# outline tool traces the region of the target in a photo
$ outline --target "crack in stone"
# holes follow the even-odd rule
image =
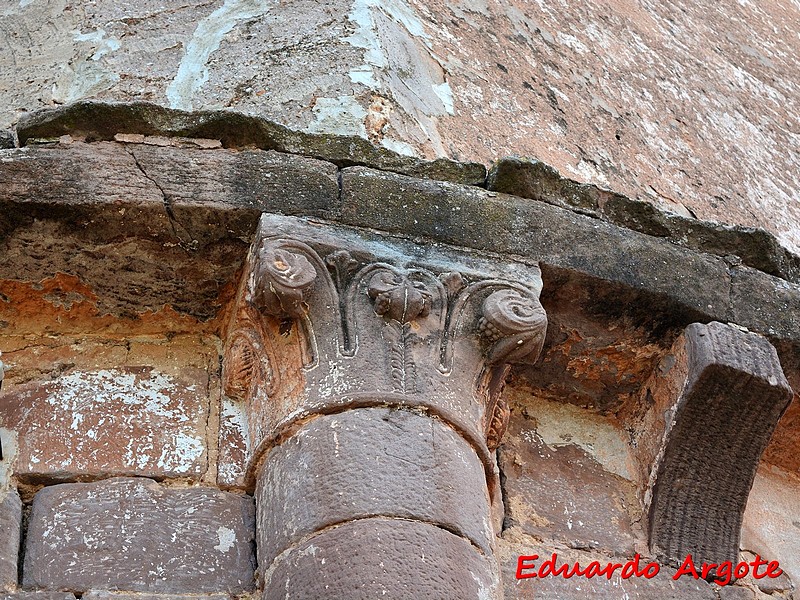
[[[154,185],[160,194],[164,208],[169,220],[172,231],[181,248],[192,251],[197,250],[198,244],[197,240],[193,240],[191,235],[178,221],[174,213],[172,202],[165,191],[155,178],[149,175],[139,161],[134,151],[130,148],[128,144],[123,143],[124,148],[132,158],[136,167],[142,175]],[[179,228],[184,232],[183,237],[179,232]]]

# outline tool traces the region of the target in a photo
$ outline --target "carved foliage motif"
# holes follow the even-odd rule
[[[230,398],[238,400],[247,400],[252,396],[255,386],[259,384],[263,385],[267,393],[272,386],[272,372],[266,354],[254,329],[250,328],[243,328],[238,330],[232,335],[224,356],[223,387],[224,394]]]
[[[492,364],[507,363],[534,363],[542,350],[547,324],[546,313],[537,298],[523,294],[517,289],[501,289],[490,294],[483,303],[482,315],[479,321],[479,331],[494,343],[488,353],[488,359]]]
[[[500,289],[487,296],[482,307],[482,314],[478,323],[478,329],[492,344],[487,354],[487,362],[494,367],[490,372],[487,388],[488,402],[485,419],[485,433],[489,449],[493,450],[498,446],[507,427],[510,416],[510,409],[501,395],[509,364],[520,363],[533,364],[538,358],[543,346],[547,327],[547,319],[545,311],[537,298],[516,289]]]
[[[417,393],[417,366],[413,358],[412,346],[419,337],[412,329],[412,323],[428,316],[431,312],[433,295],[423,282],[412,279],[408,274],[400,273],[388,268],[380,268],[369,277],[367,293],[373,303],[375,314],[385,317],[385,327],[383,336],[388,345],[392,384],[395,392],[404,393]],[[426,273],[429,278],[433,276]]]
[[[245,302],[255,314],[283,319],[280,332],[289,320],[298,322],[301,341],[316,353],[317,337],[332,345],[341,356],[355,357],[359,349],[358,335],[370,335],[369,348],[374,349],[376,340],[384,342],[383,359],[388,361],[390,383],[395,394],[421,394],[419,371],[429,367],[448,377],[453,369],[455,356],[467,350],[469,367],[456,367],[467,376],[466,368],[482,370],[482,394],[485,400],[484,429],[490,450],[497,446],[507,424],[510,411],[500,397],[510,363],[534,363],[542,349],[547,323],[545,312],[534,291],[512,281],[482,280],[468,284],[457,271],[437,275],[425,269],[399,269],[388,264],[358,260],[345,250],[328,251],[321,257],[308,245],[290,240],[266,238],[255,251]],[[265,392],[275,387],[267,353],[252,321],[244,320],[231,338],[225,356],[225,394],[233,398],[250,398],[257,381]],[[429,355],[432,364],[417,365]],[[380,320],[369,322],[369,315]]]

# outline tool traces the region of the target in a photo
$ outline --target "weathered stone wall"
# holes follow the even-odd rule
[[[241,595],[256,589],[254,502],[244,476],[249,444],[247,414],[220,390],[221,362],[230,306],[246,252],[262,211],[307,215],[311,225],[369,239],[377,250],[385,230],[423,257],[450,251],[473,264],[502,253],[540,266],[549,325],[540,362],[512,372],[510,430],[498,453],[504,513],[498,539],[488,539],[474,515],[486,510],[454,499],[448,482],[433,497],[424,477],[459,471],[446,462],[456,456],[478,464],[461,437],[444,428],[434,445],[455,448],[442,461],[427,453],[431,445],[403,445],[396,469],[424,475],[401,491],[416,503],[382,504],[385,515],[360,518],[375,512],[373,489],[390,489],[399,482],[366,479],[373,488],[359,488],[345,461],[332,461],[338,449],[377,463],[387,458],[366,442],[379,428],[357,423],[377,407],[299,424],[261,463],[265,480],[273,473],[296,474],[298,486],[260,491],[260,506],[276,505],[276,514],[262,512],[260,552],[272,553],[301,540],[271,574],[315,595],[319,590],[296,574],[310,572],[313,553],[303,532],[322,528],[328,561],[358,557],[369,575],[369,556],[433,539],[450,553],[429,572],[447,573],[448,560],[493,545],[507,598],[586,596],[587,589],[603,598],[789,598],[799,577],[796,559],[797,483],[797,397],[781,422],[768,448],[745,519],[741,550],[780,561],[788,576],[777,580],[746,580],[722,589],[691,579],[673,583],[666,573],[651,581],[595,579],[579,587],[573,579],[514,580],[517,555],[558,553],[566,561],[626,559],[636,552],[649,557],[644,497],[647,486],[631,426],[647,411],[646,381],[669,371],[671,345],[693,321],[731,321],[769,338],[795,391],[800,371],[799,284],[717,252],[713,234],[692,247],[577,212],[566,202],[542,202],[468,185],[256,149],[236,150],[211,141],[148,137],[126,131],[118,142],[68,139],[1,151],[3,261],[0,265],[0,350],[7,369],[0,404],[2,527],[11,534],[0,547],[0,584],[22,600],[34,589],[108,598],[111,589],[127,593]],[[338,513],[304,505],[303,485],[319,492],[320,505],[335,505],[337,486],[347,487],[356,505]],[[312,486],[295,466],[316,461],[337,466],[325,486]],[[384,536],[387,546],[363,546],[354,541],[363,535]],[[399,539],[390,520],[418,518]],[[413,560],[392,565],[396,573],[422,567]],[[399,421],[389,432],[427,432]],[[309,432],[315,441],[297,449],[292,440]],[[306,510],[280,519],[278,507]],[[447,525],[446,535],[425,523],[424,518]],[[279,344],[289,332],[277,322]],[[14,541],[19,526],[23,546]]]
[[[260,2],[253,0],[195,0],[175,6],[105,0],[89,4],[67,0],[25,1],[0,8],[0,72],[0,129],[27,112],[88,98],[123,101],[142,100],[185,110],[229,108],[270,118],[298,130],[358,136],[406,154],[489,162],[506,155],[536,156],[572,178],[655,203],[684,216],[764,228],[776,234],[788,249],[800,251],[800,213],[798,207],[798,37],[800,17],[796,3],[786,0],[758,3],[741,1],[549,3],[508,0],[475,1],[363,0]]]

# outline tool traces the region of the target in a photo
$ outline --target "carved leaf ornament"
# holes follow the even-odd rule
[[[524,295],[520,291],[512,289],[501,289],[489,295],[483,303],[483,315],[479,321],[479,331],[494,343],[488,354],[489,362],[493,364],[504,363],[532,363],[537,359],[543,346],[547,323],[546,313],[538,299]]]
[[[497,448],[507,428],[510,416],[510,409],[501,396],[502,388],[510,364],[519,363],[532,364],[537,360],[544,344],[547,325],[547,319],[545,311],[538,299],[524,294],[514,289],[501,289],[490,294],[483,303],[482,315],[478,323],[478,330],[493,344],[488,353],[487,360],[490,365],[495,365],[495,369],[491,371],[488,386],[488,402],[485,419],[485,433],[488,447],[491,451]]]

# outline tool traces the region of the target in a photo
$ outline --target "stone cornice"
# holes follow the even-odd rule
[[[73,143],[5,150],[0,168],[0,235],[7,240],[33,223],[53,223],[63,235],[74,236],[80,245],[102,244],[132,235],[156,242],[153,252],[178,251],[170,263],[204,260],[203,250],[229,242],[241,261],[260,214],[266,212],[313,216],[346,225],[374,229],[431,244],[441,243],[502,255],[512,255],[540,265],[549,291],[568,285],[613,299],[624,297],[626,306],[609,309],[641,313],[670,327],[682,327],[693,321],[735,322],[779,342],[800,345],[800,287],[757,270],[672,244],[668,240],[643,234],[550,205],[462,185],[411,177],[360,167],[338,169],[329,163],[287,154],[259,151],[205,150],[103,142],[93,144]],[[69,269],[57,260],[34,270],[20,256],[8,258],[0,277],[16,279],[20,272],[38,280]],[[174,303],[179,290],[168,291],[137,309],[143,311]],[[217,313],[182,300],[176,309],[206,319]],[[239,263],[228,258],[220,266],[222,277],[230,277]],[[55,259],[63,252],[55,238],[48,250]],[[149,299],[128,297],[127,304]]]
[[[113,140],[122,133],[129,140],[136,137],[155,136],[160,144],[193,147],[189,138],[208,138],[227,148],[241,149],[256,148],[310,157],[333,163],[338,167],[363,166],[418,178],[481,186],[491,190],[544,202],[642,233],[665,239],[680,246],[730,259],[795,283],[800,283],[800,257],[784,248],[773,234],[763,230],[693,219],[662,210],[650,202],[628,197],[613,190],[575,181],[561,175],[556,169],[538,160],[509,157],[497,160],[488,173],[482,164],[441,159],[430,161],[401,155],[370,143],[362,138],[309,133],[293,130],[264,118],[226,110],[187,112],[144,102],[121,103],[86,100],[54,109],[49,109],[23,116],[7,137],[6,147],[18,142],[22,145],[56,139],[62,135],[70,135],[90,141]]]

